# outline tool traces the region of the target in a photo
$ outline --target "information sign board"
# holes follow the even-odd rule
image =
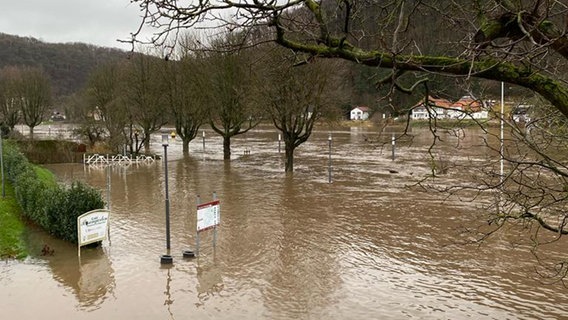
[[[197,232],[202,231],[206,229],[214,227],[220,224],[220,204],[219,200],[215,200],[210,202],[198,205],[197,208]]]
[[[77,218],[78,240],[79,247],[106,239],[108,233],[109,211],[105,209],[96,209],[88,212],[82,215]]]

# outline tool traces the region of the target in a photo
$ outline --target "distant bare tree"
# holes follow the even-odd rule
[[[88,80],[86,92],[88,106],[84,113],[87,126],[100,121],[102,125],[106,128],[108,136],[108,145],[111,150],[118,153],[127,142],[124,130],[130,122],[130,118],[123,98],[124,68],[122,64],[116,62],[101,66],[92,72]]]
[[[49,78],[43,70],[37,68],[27,67],[23,67],[21,71],[21,77],[17,82],[17,92],[22,102],[21,108],[23,122],[29,127],[30,139],[33,140],[34,136],[34,128],[41,123],[44,119],[50,106],[52,99],[51,87]]]
[[[10,131],[13,131],[15,126],[18,124],[21,118],[21,107],[22,101],[17,91],[16,84],[18,80],[21,76],[19,68],[13,67],[6,67],[0,70],[0,114],[2,122],[8,127]]]
[[[136,132],[138,127],[143,131],[139,133],[142,139],[140,143],[143,144],[146,153],[150,153],[150,138],[151,134],[157,132],[167,121],[166,87],[161,76],[163,73],[163,61],[153,56],[145,54],[137,54],[132,56],[128,65],[128,70],[125,78],[126,82],[124,86],[125,101],[129,110],[129,114],[132,118],[132,122],[137,128],[131,127],[127,136],[131,139],[133,135],[139,136]]]
[[[276,128],[281,132],[285,146],[285,170],[288,174],[293,172],[294,164],[294,150],[308,140],[316,124],[323,117],[335,118],[339,112],[343,94],[339,76],[338,63],[323,60],[297,65],[298,61],[296,55],[291,55],[282,50],[271,50],[272,54],[265,65],[267,69],[262,80],[258,85],[263,88],[264,95],[262,100],[266,102],[267,112]]]
[[[213,130],[223,137],[223,151],[225,160],[230,160],[231,154],[231,138],[237,135],[246,133],[261,121],[261,113],[256,96],[256,91],[254,86],[255,70],[252,65],[252,56],[244,49],[228,50],[240,42],[239,35],[232,35],[226,34],[214,41],[214,47],[205,60],[207,70],[209,75],[207,104],[209,108],[210,124]]]
[[[208,75],[203,71],[202,64],[202,55],[197,52],[193,52],[191,48],[195,46],[195,40],[188,37],[179,51],[179,56],[175,61],[171,58],[165,62],[164,71],[165,71],[163,80],[167,88],[166,92],[166,100],[169,106],[176,130],[177,136],[181,138],[182,142],[182,152],[186,155],[189,151],[189,144],[196,136],[201,125],[208,121],[208,117],[206,97],[205,92],[209,89],[203,84],[206,84]]]

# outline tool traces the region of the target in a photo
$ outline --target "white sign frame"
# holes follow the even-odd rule
[[[197,205],[197,223],[196,225],[197,229],[197,233],[217,226],[220,224],[220,202],[218,199],[206,203]]]
[[[96,209],[80,215],[77,219],[78,245],[78,253],[80,257],[80,247],[107,239],[109,229],[110,211],[107,209]]]

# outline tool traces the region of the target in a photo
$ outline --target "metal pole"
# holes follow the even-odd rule
[[[165,203],[166,225],[166,243],[167,253],[161,256],[161,264],[173,264],[173,258],[170,254],[170,226],[169,205],[169,201],[168,178],[167,155],[167,151],[169,135],[167,134],[162,134],[162,144],[164,148],[164,161],[165,187]]]
[[[169,201],[168,179],[167,153],[167,144],[164,144],[164,159],[165,181],[165,204],[166,226],[166,247],[169,253],[170,247],[171,249],[170,242],[170,217],[169,208],[170,210]]]
[[[500,128],[500,184],[504,183],[503,182],[504,176],[504,118],[504,82],[501,82],[501,107]]]
[[[395,158],[395,135],[393,132],[391,141],[392,145],[392,159],[394,162]]]
[[[0,159],[1,175],[2,193],[2,198],[6,197],[5,196],[5,180],[4,173],[3,154],[3,143],[2,145],[3,139],[1,129],[0,130]]]
[[[331,156],[332,142],[332,136],[330,132],[328,139],[329,151],[328,170],[328,182],[331,183],[332,181],[332,160]]]
[[[107,209],[110,213],[111,207],[111,169],[110,165],[107,165]],[[110,222],[108,225],[107,232],[107,237],[109,242],[109,246],[111,244],[110,233]]]
[[[197,231],[196,234],[196,255],[199,255],[200,240],[199,231]],[[200,205],[201,203],[201,199],[199,195],[197,195],[197,199],[196,201],[197,205]]]
[[[217,225],[214,226],[213,242],[213,246],[214,248],[216,247],[217,237]],[[215,191],[213,193],[213,200],[217,200],[217,195]]]
[[[278,152],[280,155],[281,151],[281,134],[278,134]]]
[[[205,132],[203,129],[202,135],[203,151],[205,154]]]

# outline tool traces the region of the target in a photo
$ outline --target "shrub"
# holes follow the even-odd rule
[[[36,170],[23,154],[12,144],[7,144],[4,151],[5,158],[6,176],[13,184],[17,200],[22,208],[24,215],[50,233],[59,238],[73,242],[77,242],[77,217],[86,212],[104,207],[104,202],[99,191],[82,183],[76,182],[69,186],[63,186],[56,183],[53,175],[46,174],[40,170]]]

